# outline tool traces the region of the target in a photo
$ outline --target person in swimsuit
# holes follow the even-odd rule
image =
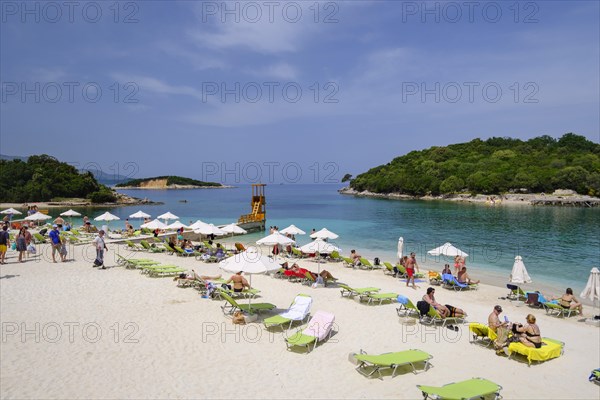
[[[250,289],[250,286],[246,279],[242,276],[242,271],[241,271],[230,277],[230,279],[225,283],[228,284],[233,281],[233,291],[238,293],[243,291],[245,287],[246,288]]]
[[[519,341],[527,347],[531,347],[540,348],[542,345],[540,330],[536,323],[536,318],[532,314],[526,316],[527,326],[516,325],[515,332],[520,333],[519,337]]]
[[[405,266],[407,274],[407,278],[406,285],[408,287],[411,280],[412,280],[412,285],[413,289],[416,289],[415,278],[414,276],[415,272],[415,267],[417,272],[419,272],[419,267],[416,260],[416,256],[414,252],[413,251],[408,259]]]
[[[468,284],[478,284],[481,282],[478,280],[472,280],[470,277],[467,272],[467,268],[463,266],[457,276],[457,279],[459,283]]]
[[[582,316],[583,312],[582,304],[574,297],[573,292],[571,288],[567,288],[565,294],[561,297],[554,300],[559,300],[558,304],[562,307],[566,309],[577,309]]]
[[[428,287],[426,295],[423,296],[422,300],[426,302],[431,306],[438,311],[442,318],[445,318],[449,316],[450,312],[447,307],[436,302],[435,297],[434,298],[435,289],[431,287]]]

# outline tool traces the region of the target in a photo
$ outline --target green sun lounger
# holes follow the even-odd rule
[[[526,293],[519,287],[515,285],[510,284],[506,284],[507,288],[510,290],[506,297],[507,297],[507,299],[512,301],[515,300],[526,300],[527,298]]]
[[[383,264],[385,267],[385,269],[383,269],[384,274],[391,275],[395,275],[394,268],[392,264],[388,262],[383,262]]]
[[[590,382],[593,382],[597,384],[600,384],[600,368],[593,370],[588,378]]]
[[[396,300],[399,294],[395,293],[365,293],[360,295],[360,301],[366,301],[369,305],[376,302],[380,305],[384,302],[391,302]]]
[[[304,321],[309,315],[312,302],[312,297],[305,294],[299,294],[291,304],[288,310],[281,314],[264,319],[263,322],[266,329],[279,326],[283,330],[284,324],[288,324],[287,329],[291,328],[292,324],[297,321]]]
[[[399,317],[404,317],[413,316],[417,318],[420,317],[420,313],[416,306],[414,305],[410,299],[406,298],[406,303],[400,303],[400,307],[397,308],[397,312]]]
[[[128,250],[137,251],[141,251],[145,250],[144,247],[141,246],[129,240],[125,240],[126,245],[127,243],[127,248]]]
[[[259,303],[239,304],[230,296],[226,293],[222,292],[220,294],[221,298],[225,300],[225,304],[221,308],[225,314],[233,314],[237,310],[241,310],[242,312],[250,314],[259,313],[262,311],[269,311],[277,307],[273,304],[267,303]]]
[[[373,287],[357,288],[353,288],[347,285],[343,284],[339,283],[341,284],[337,284],[341,287],[341,293],[342,297],[353,297],[356,295],[362,295],[364,294],[377,292],[381,289]]]
[[[34,239],[34,243],[37,244],[39,244],[46,243],[46,239],[41,234],[37,233],[33,233],[32,235]]]
[[[577,309],[575,309],[565,308],[558,304],[550,302],[546,302],[542,304],[544,308],[545,309],[547,314],[554,315],[558,317],[564,317],[565,315],[569,317],[573,314],[577,315],[579,313]]]
[[[167,266],[162,266],[162,268],[153,268],[149,270],[148,271],[148,276],[153,277],[164,277],[175,276],[186,271],[185,269],[176,266],[172,266],[171,265]]]
[[[332,251],[329,256],[329,260],[334,262],[341,261],[342,259],[338,251]]]
[[[224,293],[228,295],[233,298],[238,298],[238,297],[242,298],[251,299],[255,298],[261,291],[257,289],[245,289],[241,292],[235,292],[232,290],[221,287],[217,287],[214,295],[216,299],[222,299],[221,293]]]
[[[350,258],[346,257],[341,257],[344,263],[344,266],[349,267],[355,267],[354,261]]]
[[[152,247],[147,241],[143,240],[139,242],[141,243],[140,244],[145,250],[156,253],[165,251],[165,248],[161,247]]]
[[[422,391],[424,399],[461,399],[468,400],[466,399],[484,398],[485,396],[494,395],[495,400],[501,398],[500,393],[502,387],[494,382],[481,378],[473,378],[460,382],[447,384],[441,387],[417,385],[417,388]]]
[[[333,331],[333,326],[335,319],[334,315],[330,313],[322,311],[317,311],[302,332],[298,332],[286,338],[286,344],[288,351],[295,347],[305,347],[308,354],[311,350],[310,345],[313,344],[312,351],[316,348],[317,344],[326,340],[330,337]]]
[[[430,365],[429,361],[433,356],[421,350],[412,349],[407,351],[385,353],[378,355],[369,355],[361,350],[361,354],[355,354],[354,357],[359,363],[355,370],[367,377],[371,377],[376,371],[379,375],[379,378],[382,378],[381,370],[386,369],[392,369],[392,379],[396,374],[398,367],[409,365],[413,368],[413,373],[417,374],[415,363],[424,363],[424,370],[427,371]]]

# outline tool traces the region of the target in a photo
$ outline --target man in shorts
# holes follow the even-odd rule
[[[65,262],[65,256],[62,251],[61,253],[62,244],[59,233],[57,224],[53,224],[53,229],[49,232],[49,236],[51,240],[52,252],[52,258],[54,263],[56,263],[55,253],[58,252],[62,262]]]
[[[10,236],[8,230],[8,226],[4,225],[0,231],[0,264],[6,264],[5,259],[6,254],[8,247],[10,244]]]
[[[416,289],[415,280],[414,273],[415,275],[415,267],[417,272],[419,272],[419,268],[416,260],[416,256],[414,252],[413,251],[410,255],[410,256],[406,262],[407,281],[406,286],[409,287],[409,283],[412,279],[412,286],[415,290]]]

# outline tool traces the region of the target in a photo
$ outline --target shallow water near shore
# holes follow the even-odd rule
[[[505,205],[492,207],[481,204],[469,204],[444,201],[396,200],[362,198],[341,195],[336,191],[344,185],[287,185],[268,185],[266,189],[267,207],[267,227],[274,225],[282,229],[292,223],[307,232],[325,227],[341,236],[333,242],[347,255],[352,248],[368,258],[378,257],[383,261],[396,262],[397,239],[401,236],[405,239],[404,254],[414,251],[421,266],[440,270],[445,262],[452,264],[450,259],[428,256],[427,251],[448,242],[468,253],[467,265],[472,276],[477,279],[491,280],[496,284],[507,281],[516,255],[521,255],[533,280],[532,289],[539,285],[556,289],[557,294],[570,285],[578,294],[585,285],[591,268],[600,264],[600,209],[582,208],[536,207],[525,205]],[[159,205],[117,207],[109,210],[123,220],[110,223],[110,227],[123,227],[125,217],[140,209],[154,216],[170,211],[179,216],[182,222],[199,219],[209,223],[222,224],[234,222],[242,214],[250,212],[250,185],[243,185],[235,188],[220,190],[119,190],[126,194],[166,203]],[[239,237],[239,242],[252,243],[264,235],[257,233]],[[92,217],[101,214],[104,209],[76,209]],[[300,246],[310,241],[308,235],[296,237]],[[140,221],[132,221],[135,227]],[[73,220],[77,225],[82,220]]]

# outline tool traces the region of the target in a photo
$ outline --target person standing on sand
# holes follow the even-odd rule
[[[49,233],[49,236],[51,240],[52,250],[52,258],[54,263],[56,263],[55,253],[58,252],[61,258],[61,262],[65,262],[65,255],[61,252],[62,244],[58,230],[58,226],[54,223],[53,228]]]
[[[5,224],[0,232],[0,264],[6,264],[5,259],[6,254],[8,247],[10,244],[10,236],[8,232],[8,228]]]
[[[419,268],[416,260],[416,256],[414,252],[413,251],[410,255],[410,256],[406,262],[405,269],[406,267],[407,277],[407,282],[406,286],[409,287],[409,283],[412,279],[412,286],[415,290],[417,288],[415,284],[415,276],[414,278],[415,271],[415,267],[417,272],[419,272]]]
[[[503,349],[508,343],[507,341],[509,332],[508,329],[509,322],[501,322],[499,317],[503,310],[500,305],[496,305],[491,313],[488,317],[488,325],[491,330],[496,333],[497,337],[498,338],[494,341],[494,345],[497,355],[505,353]]]
[[[92,267],[101,266],[101,269],[106,269],[103,258],[105,249],[107,252],[108,249],[105,243],[104,236],[105,232],[102,230],[100,230],[97,237],[93,240],[96,250],[97,256],[95,261]]]

